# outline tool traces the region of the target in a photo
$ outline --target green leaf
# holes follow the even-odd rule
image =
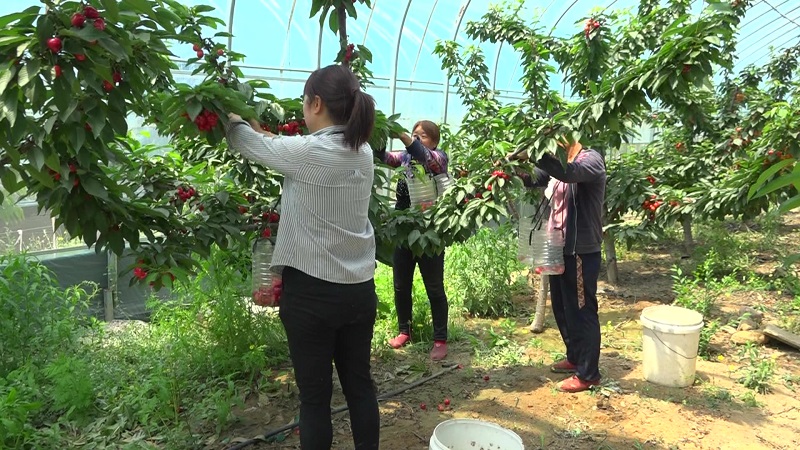
[[[215,198],[216,197],[222,206],[226,205],[229,200],[230,196],[229,192],[224,191],[220,191],[215,194]]]
[[[128,131],[128,126],[127,122],[125,118],[122,114],[111,112],[108,117],[108,121],[111,125],[116,134],[122,136],[126,136]]]
[[[38,15],[41,9],[41,6],[33,6],[26,9],[21,12],[14,13],[0,17],[0,28],[5,29],[7,25],[8,25],[18,20],[29,17]]]
[[[595,121],[599,120],[603,113],[604,109],[604,104],[602,103],[596,103],[591,106],[592,112],[592,116]]]
[[[58,118],[56,115],[52,115],[45,120],[44,125],[43,127],[46,133],[51,133],[53,127]]]
[[[106,116],[102,108],[98,108],[91,109],[88,113],[88,122],[92,128],[92,132],[96,138],[99,136],[105,127],[106,123]]]
[[[27,157],[34,169],[41,170],[45,164],[45,156],[41,148],[34,146],[27,151]]]
[[[186,111],[189,116],[190,121],[194,121],[198,115],[202,112],[203,106],[200,102],[196,101],[192,101],[187,105]]]
[[[779,210],[780,213],[786,213],[800,207],[800,195],[796,195],[786,201],[780,205]]]
[[[104,16],[108,17],[113,22],[117,22],[119,19],[119,7],[118,0],[101,0],[104,8],[105,8]]]
[[[7,63],[0,66],[0,95],[2,95],[9,83],[14,77],[18,69],[18,66],[11,66]]]
[[[748,200],[760,197],[768,194],[776,189],[791,184],[791,181],[774,189],[768,190],[766,188],[758,190],[764,185],[768,179],[772,178],[776,173],[791,164],[795,162],[793,159],[785,159],[771,166],[761,174],[753,186],[751,186],[748,192]],[[769,184],[772,185],[783,177],[781,177],[772,181],[774,182]]]
[[[85,142],[86,136],[86,130],[82,127],[76,127],[73,133],[69,133],[69,137],[71,145],[73,146],[73,150],[77,153],[81,150]]]
[[[775,191],[800,182],[800,170],[795,169],[794,171],[788,174],[782,175],[775,179],[758,191],[756,197],[760,197],[766,195]]]
[[[10,193],[14,193],[21,187],[22,183],[18,178],[16,172],[10,170],[4,170],[0,176],[0,180],[4,188]]]
[[[58,153],[51,148],[45,157],[45,161],[44,162],[47,167],[55,171],[60,171],[60,163]]]
[[[117,61],[127,61],[129,58],[128,52],[119,44],[115,41],[109,38],[98,39],[100,46],[104,48],[113,55],[114,55]]]
[[[420,238],[421,234],[419,230],[413,230],[409,233],[408,237],[408,241],[410,245],[414,245],[415,242]]]
[[[109,200],[108,194],[105,188],[97,179],[89,177],[82,177],[81,180],[81,184],[86,192],[93,196],[105,200]]]
[[[10,126],[13,127],[16,122],[17,118],[17,109],[18,101],[16,91],[8,91],[4,97],[2,105],[0,105],[0,112],[5,116],[8,121]]]
[[[54,185],[54,179],[48,174],[50,173],[45,173],[40,170],[34,170],[28,170],[28,174],[47,187],[51,189]]]
[[[329,18],[328,23],[330,29],[334,34],[338,34],[339,28],[338,15],[334,9],[330,14]]]

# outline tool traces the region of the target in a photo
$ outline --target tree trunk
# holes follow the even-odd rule
[[[607,273],[609,283],[616,286],[619,282],[619,276],[616,251],[615,246],[615,238],[612,233],[606,232],[603,239],[606,257]]]
[[[348,45],[347,24],[347,12],[344,6],[340,6],[335,10],[338,15],[339,36],[340,46],[341,51],[346,51]],[[344,65],[349,67],[350,62],[346,58],[343,62]]]
[[[693,251],[693,247],[694,245],[693,241],[692,228],[692,217],[689,215],[684,215],[681,220],[682,222],[684,238],[684,258],[690,257]]]
[[[544,325],[549,287],[549,275],[540,275],[540,279],[537,299],[536,303],[534,320],[530,327],[530,331],[536,333],[540,333],[544,331]]]

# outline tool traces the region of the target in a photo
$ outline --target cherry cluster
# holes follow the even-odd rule
[[[197,127],[201,131],[209,131],[213,129],[217,126],[219,117],[217,113],[206,109],[205,109],[199,114],[198,114],[194,121]]]
[[[594,30],[599,29],[600,29],[601,25],[601,24],[598,20],[590,18],[586,20],[584,28],[584,33],[586,38],[589,39],[590,35]]]
[[[349,63],[352,59],[354,54],[354,44],[349,44],[346,51],[345,56],[345,61]]]

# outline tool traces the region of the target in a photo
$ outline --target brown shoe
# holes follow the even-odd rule
[[[394,338],[389,340],[389,344],[393,349],[398,349],[406,345],[410,342],[410,335],[406,333],[400,333]]]
[[[600,384],[600,380],[588,381],[583,380],[577,377],[577,375],[573,375],[573,376],[562,382],[560,386],[560,390],[564,392],[575,393],[585,391],[591,389],[591,387],[596,386]]]
[[[447,345],[445,341],[435,341],[432,349],[430,353],[430,356],[433,361],[439,361],[443,359],[447,356]]]
[[[577,366],[568,361],[569,360],[564,359],[550,366],[550,370],[555,373],[575,373],[577,370]]]

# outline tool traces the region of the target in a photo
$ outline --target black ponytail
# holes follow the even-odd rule
[[[336,125],[345,125],[344,138],[345,142],[352,150],[357,150],[368,141],[374,128],[375,118],[375,102],[373,97],[361,91],[357,77],[348,67],[341,65],[332,65],[314,71],[307,80],[304,90],[304,94],[310,102],[315,96],[319,96],[325,104],[331,119]]]
[[[344,133],[344,138],[347,145],[356,150],[369,140],[373,131],[375,122],[375,103],[373,98],[359,89],[354,92],[353,105]]]

